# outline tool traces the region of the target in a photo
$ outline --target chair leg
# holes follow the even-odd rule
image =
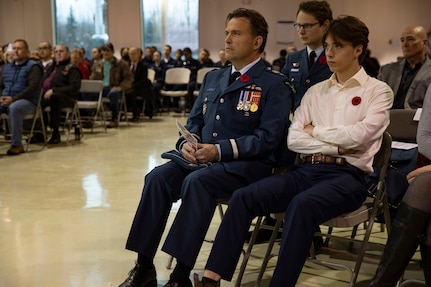
[[[237,280],[235,284],[235,287],[239,287],[241,284],[242,279],[245,272],[245,270],[255,242],[263,219],[263,216],[259,216],[256,221],[255,226],[250,239],[248,247],[244,255],[241,265]]]
[[[261,266],[261,268],[257,278],[255,286],[260,286],[261,284],[262,279],[268,263],[271,258],[273,257],[272,252],[273,246],[275,242],[279,231],[281,226],[283,223],[283,219],[277,219],[276,223],[273,230],[270,240],[268,244],[267,250]]]

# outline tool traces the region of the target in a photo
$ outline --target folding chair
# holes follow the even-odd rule
[[[350,238],[336,236],[332,234],[317,234],[333,238],[337,238],[341,240],[346,240],[351,243],[355,242],[359,242],[361,246],[354,268],[341,264],[318,259],[314,253],[314,249],[311,247],[311,256],[308,260],[312,262],[333,268],[346,270],[351,274],[350,279],[349,286],[353,287],[357,279],[359,272],[366,250],[376,216],[383,213],[385,218],[387,232],[390,233],[390,221],[388,205],[386,193],[385,177],[390,155],[392,139],[390,133],[384,132],[381,146],[374,158],[373,166],[380,169],[380,173],[377,185],[372,189],[373,198],[368,199],[356,210],[342,214],[322,224],[323,226],[327,226],[333,228],[353,228],[352,237]],[[255,286],[260,286],[262,278],[269,260],[276,255],[271,253],[274,244],[276,240],[277,234],[280,230],[284,217],[284,212],[270,215],[277,220],[275,225],[273,231]],[[254,244],[254,240],[257,235],[258,229],[260,225],[259,217],[255,226],[250,243],[243,260],[237,281],[235,286],[240,286],[243,275]],[[362,240],[355,240],[354,237],[356,227],[365,222],[367,222],[366,230]]]
[[[193,92],[193,94],[196,98],[199,94],[199,90],[202,83],[205,75],[206,73],[215,69],[219,69],[216,67],[206,67],[199,69],[197,72],[196,84],[196,88]]]
[[[191,71],[187,68],[177,67],[166,70],[165,79],[165,86],[161,91],[160,89],[160,94],[165,97],[182,97],[185,103],[184,97],[188,94],[187,86],[190,79],[190,75]],[[166,90],[166,84],[171,86],[176,85],[185,85],[187,88],[180,90]],[[179,104],[182,110],[184,114],[185,108],[183,104]],[[181,98],[180,101],[181,103]]]
[[[101,80],[82,80],[81,83],[80,93],[98,93],[98,98],[94,101],[77,101],[77,105],[79,110],[94,110],[96,114],[92,115],[87,115],[81,116],[81,120],[87,120],[94,121],[101,120],[106,133],[106,122],[104,108],[102,101],[103,83]],[[93,125],[91,125],[91,132],[93,132]]]
[[[37,104],[35,112],[31,114],[24,115],[24,120],[33,120],[31,128],[27,135],[27,139],[26,150],[24,151],[28,152],[30,143],[35,131],[37,119],[38,120],[40,121],[41,129],[40,131],[43,135],[44,141],[45,146],[47,142],[46,140],[47,136],[46,137],[46,132],[41,105],[42,93],[39,97],[38,104]],[[1,119],[6,121],[8,125],[9,129],[10,132],[11,130],[9,114],[4,113],[2,114],[1,115]],[[25,130],[23,130],[24,134]]]

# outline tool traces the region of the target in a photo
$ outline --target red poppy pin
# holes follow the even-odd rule
[[[326,64],[327,62],[326,56],[321,56],[319,59],[320,64]]]
[[[361,97],[356,96],[356,98],[355,96],[352,100],[352,104],[355,106],[359,105],[361,102]]]
[[[240,76],[240,81],[244,83],[249,82],[250,80],[250,76],[246,75],[248,74],[244,74]]]

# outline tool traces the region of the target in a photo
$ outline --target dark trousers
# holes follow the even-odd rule
[[[173,202],[181,198],[182,203],[170,230],[162,250],[170,254],[188,266],[193,267],[213,216],[218,200],[230,198],[231,194],[237,189],[253,182],[244,176],[227,172],[223,164],[219,163],[194,171],[182,168],[174,162],[169,162],[161,166],[157,167],[147,174],[141,200],[135,215],[126,245],[127,249],[140,253],[148,257],[153,258],[155,254],[165,227],[170,211]],[[264,168],[262,164],[258,164],[260,169],[259,176],[255,176],[253,180],[258,180],[270,174],[272,168]]]
[[[359,207],[367,196],[362,171],[352,167],[344,167],[322,164],[318,165],[304,164],[286,173],[272,176],[240,189],[235,192],[229,202],[229,206],[218,232],[210,254],[206,268],[220,274],[224,280],[231,280],[241,253],[242,248],[251,222],[254,217],[274,212],[286,212],[284,222],[281,246],[276,268],[270,284],[271,287],[277,286],[290,287],[295,285],[309,252],[316,227],[329,219],[345,212],[353,210]]]
[[[42,103],[42,108],[44,109],[48,106],[50,106],[49,118],[50,119],[49,123],[51,128],[55,131],[58,131],[60,124],[62,109],[65,108],[73,107],[75,103],[75,99],[72,97],[67,96],[63,94],[52,94],[52,96],[48,99],[43,99],[41,105]],[[48,122],[46,118],[44,119],[46,123]]]
[[[130,108],[130,110],[133,114],[134,119],[135,118],[139,117],[139,111],[137,105],[137,96],[142,95],[142,91],[130,89],[126,93],[126,101],[128,109],[128,112]]]

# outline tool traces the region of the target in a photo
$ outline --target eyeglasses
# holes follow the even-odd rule
[[[310,31],[314,26],[319,24],[319,22],[315,22],[317,23],[307,23],[303,24],[295,23],[293,26],[295,27],[297,31],[300,31],[303,27],[305,31]]]

